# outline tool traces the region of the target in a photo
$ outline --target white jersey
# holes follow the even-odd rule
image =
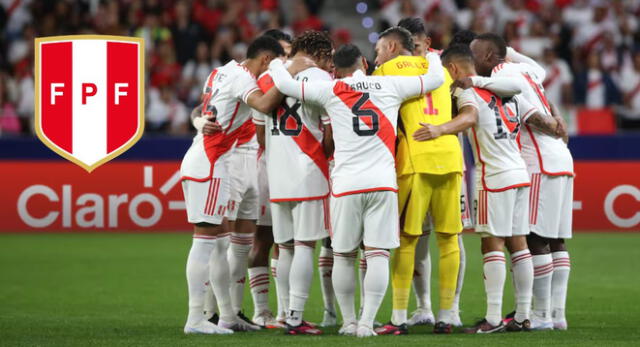
[[[278,109],[273,111],[273,116],[268,116],[254,110],[253,123],[265,126],[265,151],[269,181],[270,202],[313,200],[327,197],[329,193],[329,178],[328,161],[325,154],[323,145],[324,125],[331,123],[323,108],[316,104],[301,102],[291,97],[285,97]],[[297,74],[296,79],[303,81],[332,81],[331,76],[325,71],[318,68],[309,68]],[[274,85],[271,77],[266,73],[259,77],[259,85],[263,90],[268,90]]]
[[[525,124],[522,128],[522,133],[520,137],[521,152],[530,173],[541,173],[549,175],[573,175],[573,160],[569,150],[562,139],[553,137],[534,130]],[[524,63],[505,63],[497,65],[493,70],[492,76],[512,77],[521,80],[522,96],[542,114],[546,116],[551,116],[551,108],[545,96],[544,87],[542,86],[545,76],[529,65]]]
[[[521,126],[529,116],[537,112],[536,108],[520,96],[515,96],[509,99],[502,99],[488,90],[480,88],[472,88],[456,93],[458,110],[466,106],[475,107],[478,111],[478,123],[466,131],[473,148],[473,153],[476,165],[476,177],[481,185],[478,189],[494,192],[530,185],[529,177],[524,160],[521,156],[516,139]]]
[[[304,102],[309,101],[323,106],[331,118],[335,148],[334,157],[335,165],[331,173],[332,195],[337,196],[382,190],[397,191],[395,163],[395,149],[397,118],[401,103],[406,99],[424,94],[440,86],[445,78],[439,59],[435,54],[429,60],[429,66],[433,66],[425,76],[367,76],[358,70],[350,77],[333,81],[295,81],[291,79],[281,62],[273,61],[270,66],[273,79],[279,90]]]
[[[233,60],[225,65],[213,70],[209,76],[203,90],[203,106],[202,115],[208,117],[214,116],[216,121],[222,126],[222,132],[205,136],[200,132],[195,136],[191,146],[185,155],[180,168],[182,179],[205,181],[212,177],[214,165],[219,158],[233,147],[241,133],[242,126],[251,116],[250,108],[246,103],[248,96],[255,91],[259,90],[255,77],[242,65]]]

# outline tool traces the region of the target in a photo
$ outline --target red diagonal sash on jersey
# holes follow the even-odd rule
[[[538,85],[527,73],[523,73],[523,75],[528,82],[534,90],[539,98],[540,100],[543,104],[548,115],[552,115],[551,109],[546,97]]]
[[[516,130],[518,123],[511,121],[509,117],[505,113],[505,108],[501,98],[489,91],[485,89],[474,87],[474,89],[479,96],[488,104],[490,104],[493,97],[496,101],[496,106],[498,110],[503,123],[507,126],[508,130],[512,133]],[[507,107],[506,110],[511,117],[515,116],[512,110]]]
[[[359,108],[362,110],[370,110],[378,115],[379,129],[377,135],[388,149],[393,156],[395,156],[395,148],[396,136],[393,125],[391,123],[380,109],[369,99]],[[353,109],[354,105],[361,99],[364,93],[354,90],[347,84],[341,81],[335,83],[333,91],[336,96],[342,100],[345,105],[351,109]],[[368,127],[373,127],[371,119],[359,117]]]
[[[543,83],[543,87],[546,88],[550,85],[559,77],[561,72],[560,71],[559,67],[556,65],[554,65],[553,68],[552,73],[548,75],[547,76],[547,77]]]
[[[218,69],[214,69],[207,80],[205,92],[203,93],[202,100],[203,101],[201,114],[204,116],[211,116],[212,112],[208,110],[208,104],[212,96],[212,90],[213,82],[214,78],[217,73]]]
[[[302,152],[312,159],[326,178],[329,179],[329,172],[328,161],[326,157],[322,146],[322,142],[317,140],[308,128],[303,123],[302,125],[301,132],[296,136],[291,137],[298,146]],[[258,80],[258,84],[263,93],[267,93],[274,85],[272,78],[269,74],[265,74]],[[286,127],[292,129],[297,128],[297,124],[290,124],[291,121],[296,122],[292,117],[288,117]],[[279,105],[278,112],[278,117],[280,117],[285,110]],[[284,98],[283,103],[287,101]]]
[[[322,142],[317,140],[308,128],[303,124],[300,134],[297,136],[291,136],[294,141],[305,154],[310,157],[320,170],[327,179],[329,179],[329,170],[328,161],[325,155],[324,150],[322,146]]]

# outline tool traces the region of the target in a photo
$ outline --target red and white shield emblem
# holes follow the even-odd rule
[[[36,38],[35,42],[35,127],[37,135],[44,144],[63,157],[81,166],[89,172],[127,150],[142,136],[144,126],[144,47],[142,38],[89,35]]]

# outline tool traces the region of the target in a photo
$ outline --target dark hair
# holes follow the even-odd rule
[[[400,20],[396,26],[401,27],[409,31],[412,35],[416,35],[423,34],[429,36],[426,30],[423,22],[420,18],[416,17],[408,17]]]
[[[351,44],[346,44],[339,47],[334,54],[333,61],[336,68],[349,68],[355,65],[358,60],[363,56],[360,50],[357,45]]]
[[[489,42],[493,46],[494,52],[501,58],[505,58],[506,56],[507,45],[504,39],[500,36],[494,33],[485,33],[477,36],[474,40],[480,40]]]
[[[278,41],[272,37],[263,35],[255,39],[249,46],[247,50],[247,58],[250,59],[256,58],[260,53],[267,52],[272,53],[276,56],[281,56],[286,55],[282,47]]]
[[[293,40],[290,55],[293,56],[299,52],[302,52],[317,59],[325,59],[331,57],[333,50],[333,42],[327,32],[311,30],[310,31],[306,31],[301,35],[297,37]]]
[[[440,57],[443,63],[443,64],[447,64],[455,59],[462,59],[470,61],[468,62],[473,62],[473,56],[471,51],[468,45],[462,44],[455,44],[450,46],[443,51]]]
[[[290,35],[278,29],[272,29],[265,31],[262,36],[266,36],[271,37],[278,41],[284,41],[290,43],[292,42],[292,39]]]
[[[460,30],[454,34],[449,44],[450,46],[454,45],[459,44],[469,45],[477,36],[478,35],[474,32],[470,30]]]
[[[415,48],[411,33],[407,29],[397,26],[391,27],[382,32],[379,36],[380,39],[388,36],[400,42],[403,48],[412,52]]]

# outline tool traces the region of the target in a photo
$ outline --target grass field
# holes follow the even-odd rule
[[[128,345],[167,346],[237,345],[254,346],[289,345],[330,345],[335,346],[358,345],[502,345],[525,346],[554,345],[638,345],[640,338],[640,255],[638,249],[640,234],[579,234],[570,242],[572,266],[567,313],[570,329],[566,331],[488,335],[484,336],[457,334],[446,336],[435,336],[425,327],[412,329],[410,335],[401,337],[387,336],[360,340],[337,335],[337,328],[326,329],[324,337],[284,336],[281,331],[272,330],[228,336],[184,336],[182,330],[186,315],[187,302],[184,269],[190,242],[190,234],[10,234],[0,235],[0,346],[29,345],[100,346]],[[463,322],[470,324],[484,313],[484,300],[479,253],[479,239],[473,235],[465,235],[468,264],[461,305]],[[304,318],[318,323],[323,311],[317,274]],[[388,321],[391,309],[388,294],[377,317],[379,321]],[[508,280],[505,310],[511,308],[512,296]],[[252,315],[252,304],[247,293],[245,304],[248,317]]]

